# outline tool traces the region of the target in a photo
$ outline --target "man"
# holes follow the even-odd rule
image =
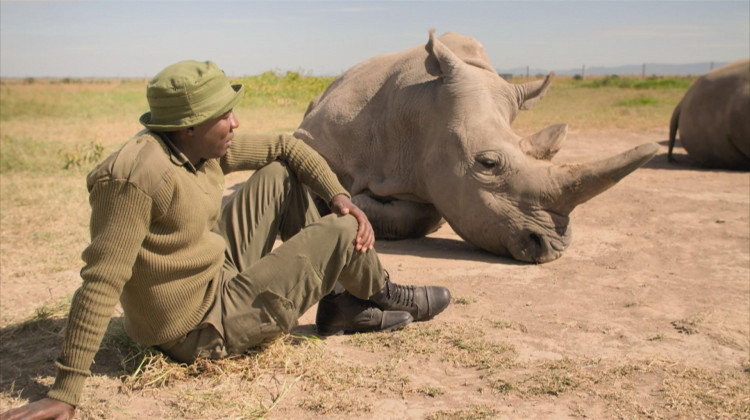
[[[190,363],[198,357],[220,358],[232,353],[240,353],[294,327],[299,316],[319,301],[316,324],[321,335],[400,329],[414,320],[428,320],[446,308],[451,299],[447,288],[403,286],[391,283],[373,248],[375,237],[366,215],[353,203],[321,156],[293,136],[234,133],[239,124],[232,110],[244,93],[243,85],[231,85],[222,71],[212,62],[184,61],[165,68],[148,83],[147,94],[150,110],[139,119],[146,128],[92,171],[87,178],[91,208],[91,243],[83,253],[82,285],[73,298],[56,379],[46,398],[3,414],[2,418],[72,418],[94,355],[98,349],[118,298],[122,306],[125,330],[138,343],[155,346],[178,361]],[[250,169],[257,170],[225,207],[221,208],[225,173]],[[332,214],[321,218],[305,186],[329,203]],[[285,242],[272,251],[277,235]]]

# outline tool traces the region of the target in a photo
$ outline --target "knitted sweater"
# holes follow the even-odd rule
[[[92,211],[90,224],[91,242],[83,253],[82,285],[74,294],[61,354],[57,362],[58,372],[49,397],[74,405],[79,402],[84,383],[118,299],[123,307],[125,329],[134,340],[145,345],[155,345],[179,338],[194,328],[204,316],[213,300],[216,282],[211,281],[217,276],[224,261],[225,240],[211,229],[219,218],[224,185],[224,174],[238,170],[257,169],[277,159],[285,161],[301,181],[328,202],[337,194],[348,194],[321,156],[301,141],[289,135],[235,133],[232,146],[223,158],[204,161],[196,167],[166,138],[145,129],[100,164],[86,177]]]

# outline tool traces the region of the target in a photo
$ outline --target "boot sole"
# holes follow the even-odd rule
[[[347,335],[359,333],[380,332],[388,332],[400,330],[412,322],[412,320],[408,320],[385,328],[380,329],[376,328],[369,330],[354,331],[343,328],[339,329],[330,329],[317,327],[318,334],[322,336],[326,336]]]

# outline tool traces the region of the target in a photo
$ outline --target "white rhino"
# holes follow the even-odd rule
[[[709,167],[750,170],[750,59],[744,59],[717,68],[700,77],[687,92],[675,109],[671,119],[668,158],[673,161],[672,153],[678,130],[681,143],[691,158],[701,165]]]
[[[559,149],[568,129],[565,124],[554,125],[524,139],[513,132],[510,126],[520,109],[532,108],[548,91],[552,74],[542,81],[513,85],[503,80],[492,67],[480,43],[471,38],[454,33],[447,33],[436,39],[430,30],[428,43],[401,52],[375,57],[353,67],[333,82],[324,93],[312,101],[302,122],[295,134],[322,154],[353,197],[353,201],[367,213],[379,238],[392,239],[419,237],[437,229],[444,218],[462,239],[491,252],[529,262],[546,262],[558,258],[570,242],[569,214],[575,206],[597,195],[649,160],[659,148],[655,143],[645,144],[614,157],[592,163],[556,165],[549,161]]]

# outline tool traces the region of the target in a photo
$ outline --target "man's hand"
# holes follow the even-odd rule
[[[356,241],[356,249],[361,252],[364,253],[374,247],[375,238],[374,231],[365,213],[358,207],[345,195],[339,194],[334,197],[331,202],[331,209],[334,213],[342,215],[350,214],[356,218],[359,224]]]
[[[69,420],[73,419],[75,412],[75,408],[69,404],[49,398],[45,398],[8,411],[4,413],[0,414],[0,420],[44,420],[48,419],[61,420]]]

